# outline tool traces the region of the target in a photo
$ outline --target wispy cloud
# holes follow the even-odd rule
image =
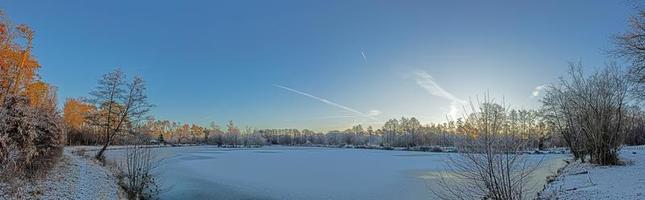
[[[458,114],[459,107],[467,103],[465,100],[458,98],[451,93],[447,91],[437,83],[431,75],[424,71],[418,71],[413,74],[415,74],[415,80],[418,85],[430,93],[431,95],[443,98],[451,101],[448,109],[449,109],[448,115],[451,117],[456,118]]]
[[[365,64],[367,64],[368,60],[367,59],[367,53],[366,52],[362,50],[361,53],[362,58]]]
[[[545,89],[546,85],[540,85],[536,87],[535,87],[531,94],[531,98],[538,97],[540,95],[541,91]]]
[[[274,86],[291,92],[311,98],[326,104],[329,105],[336,107],[345,111],[347,111],[354,114],[359,117],[363,117],[368,118],[373,120],[377,120],[376,119],[375,117],[381,114],[381,111],[376,110],[372,110],[368,113],[364,113],[352,108],[333,102],[327,99],[315,96],[295,89],[280,85],[274,84]]]

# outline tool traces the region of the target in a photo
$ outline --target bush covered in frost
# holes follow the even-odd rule
[[[60,118],[56,110],[43,107],[34,107],[30,106],[27,98],[23,96],[11,96],[6,98],[0,105],[0,177],[7,178],[14,178],[25,175],[30,177],[41,174],[53,164],[55,163],[62,151],[64,138],[62,130],[60,126]]]

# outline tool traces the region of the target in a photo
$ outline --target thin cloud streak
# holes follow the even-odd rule
[[[417,84],[433,95],[436,96],[444,98],[452,101],[456,101],[460,103],[466,103],[465,101],[456,97],[455,96],[444,89],[438,84],[434,81],[433,77],[427,73],[422,71],[419,71],[414,74],[417,76],[416,79]]]
[[[324,103],[341,109],[356,114],[357,116],[369,118],[373,120],[378,120],[374,117],[379,114],[380,114],[380,111],[374,110],[367,114],[361,112],[352,108],[333,102],[324,98],[319,97],[303,92],[284,86],[280,85],[274,84],[274,86],[279,88],[299,94],[319,101]]]
[[[414,73],[416,77],[415,78],[416,83],[421,87],[430,93],[431,95],[443,98],[451,101],[448,114],[450,117],[457,117],[459,109],[459,106],[463,106],[466,102],[466,101],[456,97],[451,93],[447,91],[436,82],[435,82],[433,77],[429,74],[423,71],[418,71]]]

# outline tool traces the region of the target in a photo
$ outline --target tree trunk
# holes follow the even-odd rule
[[[96,155],[95,158],[101,161],[104,161],[104,155],[103,155],[105,151],[109,145],[110,142],[109,141],[105,143],[101,149]]]

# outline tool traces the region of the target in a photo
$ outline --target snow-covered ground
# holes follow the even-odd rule
[[[19,181],[20,186],[19,195],[14,197],[0,195],[0,199],[12,199],[16,198],[21,199],[119,199],[119,190],[115,180],[112,174],[92,159],[83,157],[73,153],[70,148],[66,148],[60,162],[52,169],[42,181],[35,184],[24,181]]]
[[[155,148],[156,155],[162,159],[157,170],[163,190],[161,199],[358,199],[434,199],[431,190],[436,173],[445,169],[444,161],[449,156],[455,154],[420,152],[371,150],[293,147],[268,147],[253,149],[225,149],[208,146],[192,146],[194,147]],[[565,167],[555,181],[547,185],[541,199],[645,199],[645,145],[636,147],[625,147],[621,152],[621,159],[629,163],[624,166],[596,166],[584,163],[574,162]],[[119,199],[121,195],[112,174],[92,159],[80,156],[72,152],[81,149],[95,150],[99,147],[67,147],[61,159],[43,181],[35,185],[23,182],[20,191],[21,195],[17,197],[5,196],[0,190],[0,199]],[[540,189],[545,177],[561,167],[562,159],[568,159],[569,155],[531,155],[532,159],[544,159],[544,165],[531,180]],[[123,156],[123,148],[116,147],[107,152],[108,159],[116,160]]]
[[[622,160],[628,163],[623,166],[595,166],[587,163],[573,162],[564,168],[561,172],[559,177],[553,182],[549,184],[541,196],[542,199],[546,199],[579,200],[579,199],[600,200],[631,199],[629,200],[645,199],[645,146],[637,146],[633,147],[624,147],[619,156]]]
[[[331,199],[337,200],[352,199],[396,199],[400,200],[435,199],[431,190],[437,173],[445,169],[445,160],[452,154],[442,153],[353,149],[317,148],[309,147],[268,147],[253,149],[225,149],[208,146],[197,146],[195,147],[160,148],[153,149],[163,159],[157,169],[162,187],[165,191],[161,195],[162,199],[298,199],[324,200]],[[566,155],[529,155],[534,159],[545,159],[545,166],[534,178],[536,193],[546,184],[545,178],[563,165]],[[123,150],[116,149],[107,151],[107,160],[114,160],[123,156]]]

